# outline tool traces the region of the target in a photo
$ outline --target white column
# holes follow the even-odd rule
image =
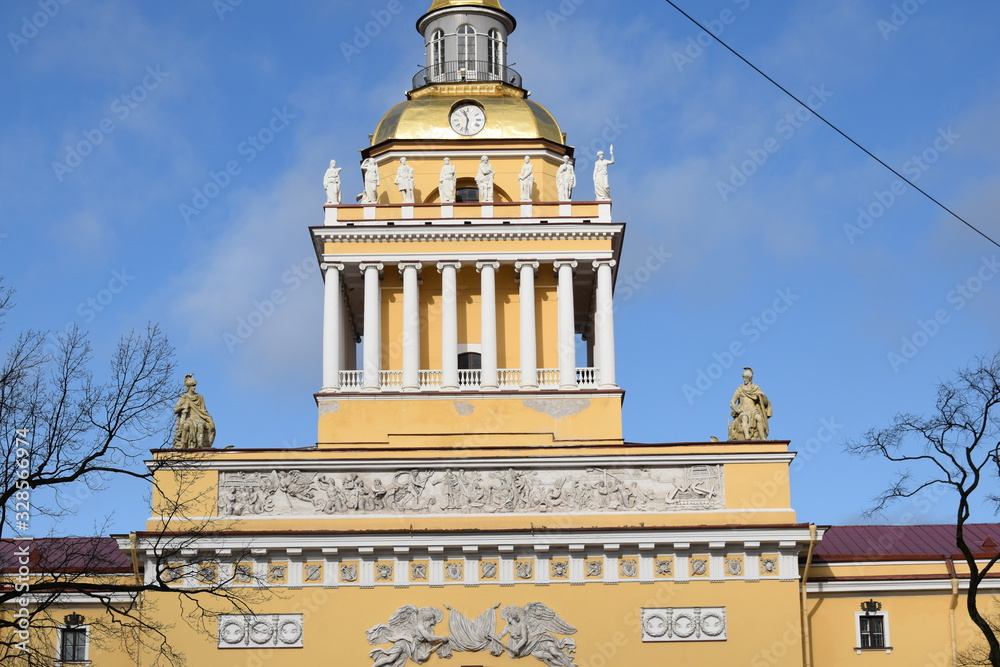
[[[323,377],[322,392],[335,392],[341,389],[340,373],[343,368],[343,327],[341,285],[341,273],[344,269],[344,265],[339,263],[324,263],[321,267],[324,271],[325,284],[324,291],[323,359]]]
[[[420,390],[420,324],[419,301],[419,280],[418,273],[423,265],[418,262],[400,262],[398,267],[403,279],[403,362],[402,392],[415,392]]]
[[[560,381],[560,390],[571,390],[578,389],[576,373],[575,326],[575,312],[573,286],[573,271],[578,265],[576,261],[556,261],[554,265],[558,276],[558,289],[557,293],[558,311],[558,338]]]
[[[442,275],[442,391],[459,391],[458,362],[458,331],[457,308],[457,272],[462,264],[458,262],[439,262],[436,267]]]
[[[616,381],[614,323],[613,306],[613,282],[612,269],[617,263],[613,260],[597,260],[592,263],[597,275],[595,310],[596,345],[596,363],[599,375],[599,389],[614,389],[618,388]]]
[[[380,275],[384,267],[383,263],[361,263],[360,268],[364,276],[365,289],[364,300],[363,364],[363,384],[362,391],[376,392],[381,390],[380,378],[381,364],[381,312]]]
[[[499,390],[498,373],[498,367],[496,301],[496,272],[499,268],[499,261],[485,261],[477,263],[476,267],[481,276],[481,390]]]
[[[525,390],[533,390],[538,389],[537,371],[537,349],[534,277],[539,265],[538,261],[520,261],[515,263],[515,268],[520,276],[520,364],[521,368],[520,389]]]

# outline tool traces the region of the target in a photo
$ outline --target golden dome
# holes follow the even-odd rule
[[[505,11],[498,0],[434,0],[432,5],[428,12],[451,7],[470,6],[477,6],[490,8]]]
[[[373,136],[372,144],[376,145],[389,140],[418,140],[545,139],[560,145],[563,141],[561,128],[552,114],[542,106],[519,95],[506,95],[492,96],[478,95],[469,97],[428,94],[417,96],[392,108],[380,121]],[[450,126],[450,115],[453,108],[464,102],[473,102],[483,108],[487,119],[484,128],[472,136],[464,137],[455,132]]]

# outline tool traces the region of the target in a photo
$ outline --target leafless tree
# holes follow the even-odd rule
[[[1000,553],[982,553],[984,548],[967,539],[966,525],[970,523],[975,509],[985,500],[1000,508],[1000,498],[986,489],[1000,474],[1000,351],[991,357],[979,357],[967,368],[958,372],[954,380],[939,385],[934,412],[927,416],[898,414],[889,427],[869,430],[862,439],[848,443],[848,451],[863,457],[881,457],[904,466],[888,488],[877,497],[869,513],[876,516],[894,501],[910,498],[933,487],[946,487],[957,497],[955,525],[956,543],[970,571],[966,604],[969,615],[985,639],[982,664],[1000,667],[1000,642],[988,617],[984,614],[978,594],[981,586],[1000,558]]]
[[[237,549],[225,559],[201,559],[192,564],[187,556],[195,542],[221,529],[207,522],[192,525],[186,508],[199,501],[182,487],[171,492],[153,488],[153,476],[143,463],[143,452],[169,446],[171,403],[180,392],[170,343],[158,327],[150,324],[144,331],[125,334],[114,349],[106,375],[100,380],[92,368],[94,354],[85,334],[76,328],[53,339],[45,331],[22,331],[8,346],[0,368],[0,647],[0,663],[49,666],[56,660],[54,638],[69,605],[98,606],[100,618],[91,620],[105,641],[117,641],[130,651],[144,648],[157,656],[154,664],[183,665],[183,656],[171,647],[164,628],[142,606],[155,604],[156,593],[163,592],[191,608],[184,620],[206,630],[220,610],[249,613],[254,591],[264,594],[256,579],[234,593],[235,563],[245,555]],[[19,541],[41,517],[56,518],[72,510],[58,502],[59,491],[73,484],[99,491],[121,476],[145,480],[159,500],[160,530],[143,534],[142,560],[121,550],[108,537]],[[181,452],[158,463],[181,470],[199,455]],[[4,318],[12,305],[12,291],[0,284],[0,335]],[[24,644],[25,627],[31,628],[32,643]],[[185,525],[181,532],[171,529],[171,523]]]

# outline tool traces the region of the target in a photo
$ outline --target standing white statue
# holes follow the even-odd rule
[[[441,170],[439,178],[439,187],[440,201],[443,203],[454,203],[456,198],[457,176],[455,167],[451,163],[450,158],[444,158],[444,164]]]
[[[479,198],[480,202],[493,202],[494,198],[494,182],[495,172],[487,156],[482,156],[475,179],[479,190]]]
[[[397,171],[395,182],[402,196],[403,203],[414,203],[414,169],[407,165],[407,158],[404,157],[400,159],[400,165]]]
[[[610,160],[604,160],[604,152],[598,152],[594,167],[594,176],[595,200],[611,200],[608,174],[608,166],[615,163],[613,144],[610,147]]]
[[[731,404],[731,415],[733,419],[729,426],[729,441],[748,440],[767,440],[769,435],[769,420],[773,415],[772,406],[768,398],[762,391],[759,386],[753,383],[753,370],[747,366],[742,374],[743,384],[735,391]]]
[[[534,187],[533,167],[530,162],[530,156],[525,156],[523,166],[518,177],[520,185],[520,199],[523,203],[532,201],[532,194]]]
[[[341,180],[340,173],[342,169],[336,166],[336,161],[331,159],[330,165],[324,176],[324,187],[326,191],[327,199],[327,204],[342,204]]]
[[[577,184],[574,166],[569,156],[563,156],[563,163],[559,168],[556,175],[556,181],[558,193],[558,199],[561,201],[571,201],[573,189]]]
[[[360,198],[361,203],[366,204],[373,204],[377,203],[378,197],[377,189],[380,184],[379,172],[375,160],[371,158],[367,158],[362,164],[362,168],[364,172],[364,192]]]

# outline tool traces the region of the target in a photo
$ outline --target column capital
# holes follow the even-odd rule
[[[329,270],[333,269],[343,272],[346,266],[342,263],[324,263],[326,262],[320,264],[321,269],[325,272]]]
[[[421,262],[411,261],[403,261],[398,263],[398,269],[401,274],[407,269],[411,268],[415,269],[418,273],[422,270],[423,265]]]
[[[540,265],[538,261],[532,260],[519,260],[514,263],[516,273],[514,278],[519,282],[521,278],[522,269],[530,267],[533,271],[533,276],[537,278],[538,270]]]
[[[476,264],[476,268],[477,272],[481,272],[483,268],[490,267],[494,269],[494,271],[498,270],[500,266],[500,262],[495,260],[489,261],[478,261]]]
[[[373,268],[377,270],[381,274],[384,269],[384,264],[380,262],[364,262],[359,264],[359,268],[364,274],[368,269]]]
[[[462,263],[458,261],[441,261],[436,264],[436,267],[439,272],[443,272],[447,268],[453,268],[457,271],[461,269]]]
[[[598,260],[593,260],[593,269],[597,270],[603,266],[607,266],[611,268],[615,267],[617,263],[615,259],[602,259]]]
[[[575,260],[557,260],[553,263],[554,269],[558,271],[562,266],[568,266],[572,269],[576,269],[578,266],[578,262]]]

